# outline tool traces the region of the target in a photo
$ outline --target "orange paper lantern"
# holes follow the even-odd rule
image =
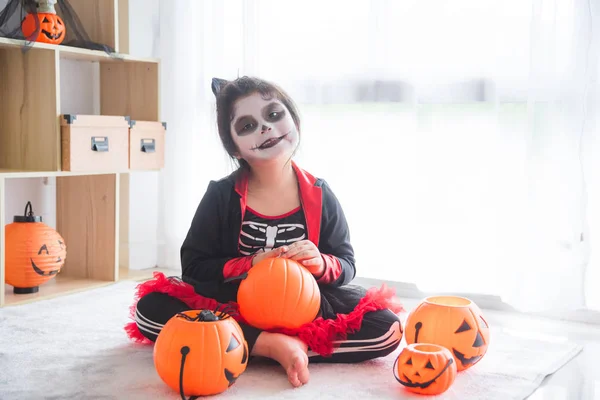
[[[24,215],[14,216],[12,223],[5,226],[5,239],[6,243],[5,256],[6,283],[12,285],[15,294],[24,294],[38,292],[39,286],[56,276],[60,271],[66,259],[66,245],[60,234],[43,222],[41,216],[34,216],[31,202],[27,202]]]
[[[457,373],[457,368],[452,355],[449,350],[444,347],[432,344],[412,344],[405,347],[397,357],[394,368],[395,376],[396,380],[403,385],[410,391],[421,394],[430,395],[436,395],[444,392],[454,383]]]
[[[155,368],[161,379],[170,387],[182,396],[205,396],[217,394],[225,391],[232,385],[246,369],[248,357],[248,346],[239,324],[225,312],[205,310],[192,310],[178,313],[165,324],[155,342],[153,353]]]
[[[22,22],[21,27],[23,34],[26,39],[49,44],[61,44],[65,38],[66,32],[66,28],[64,22],[56,13],[50,12],[40,12],[36,14],[27,14]],[[36,27],[36,18],[39,25]]]
[[[320,307],[320,291],[315,278],[307,269],[294,260],[283,258],[268,258],[261,261],[252,267],[240,284],[237,295],[237,299],[241,316],[250,324],[260,329],[267,330],[282,328],[294,329],[312,321],[317,317]]]
[[[471,367],[481,360],[487,351],[490,338],[489,326],[478,306],[467,298],[455,296],[435,296],[427,298],[418,305],[409,315],[406,322],[405,335],[408,344],[419,343],[437,344],[446,348],[450,351],[457,361],[457,370],[462,371]]]

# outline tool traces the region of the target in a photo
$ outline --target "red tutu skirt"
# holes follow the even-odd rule
[[[363,317],[367,312],[388,309],[397,314],[404,310],[393,289],[388,287],[384,284],[379,288],[365,289],[359,286],[353,285],[332,288],[322,287],[322,301],[329,304],[329,311],[322,310],[322,315],[311,322],[294,329],[278,329],[270,331],[299,337],[313,351],[323,356],[328,356],[332,354],[336,342],[345,340],[348,334],[352,334],[361,328]],[[197,293],[192,285],[184,282],[179,277],[166,277],[163,273],[155,272],[154,278],[138,285],[134,297],[134,302],[130,308],[130,318],[135,321],[136,306],[140,298],[152,292],[158,292],[170,295],[182,301],[192,309],[227,309],[233,318],[241,324],[246,324],[239,312],[239,307],[237,303],[232,301],[222,304],[211,298],[205,297]],[[129,338],[139,343],[152,344],[139,330],[136,322],[131,322],[124,327]],[[336,307],[335,304],[344,304],[344,307]],[[344,312],[337,312],[336,309],[343,309]]]

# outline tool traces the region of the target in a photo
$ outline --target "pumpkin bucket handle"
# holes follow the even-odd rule
[[[180,372],[179,383],[180,389],[180,393],[182,400],[194,400],[198,399],[198,396],[192,396],[191,395],[189,399],[186,399],[183,388],[183,376],[185,361],[187,354],[189,354],[190,350],[189,346],[185,346],[180,349],[182,356],[181,361]]]
[[[396,367],[400,357],[398,356],[395,361],[393,365],[393,373],[396,380],[403,385],[407,387],[418,387],[424,389],[428,387],[440,377],[454,362],[454,358],[450,358],[447,362],[444,368],[432,379],[428,382],[424,383],[417,383],[410,381],[410,379],[406,382],[400,380],[396,373],[397,369]]]
[[[392,371],[395,379],[400,383],[404,385],[404,382],[400,380],[396,373],[397,369],[397,364],[399,360],[400,357],[398,356],[395,361],[393,365]]]

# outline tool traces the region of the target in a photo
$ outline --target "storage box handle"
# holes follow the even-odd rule
[[[101,136],[91,137],[91,150],[94,151],[101,152],[105,152],[109,151],[109,144],[108,137],[104,136],[100,137]]]
[[[143,152],[150,153],[154,153],[155,151],[155,139],[141,139],[141,151]]]

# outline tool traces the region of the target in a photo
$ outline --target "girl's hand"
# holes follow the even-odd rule
[[[280,256],[297,261],[307,268],[308,271],[317,278],[323,275],[325,265],[320,252],[315,244],[309,240],[303,240],[294,243],[288,246],[288,250]]]
[[[261,252],[256,254],[252,259],[252,266],[266,258],[274,258],[278,257],[283,253],[288,250],[288,246],[281,246],[283,247],[276,248],[266,252]]]

